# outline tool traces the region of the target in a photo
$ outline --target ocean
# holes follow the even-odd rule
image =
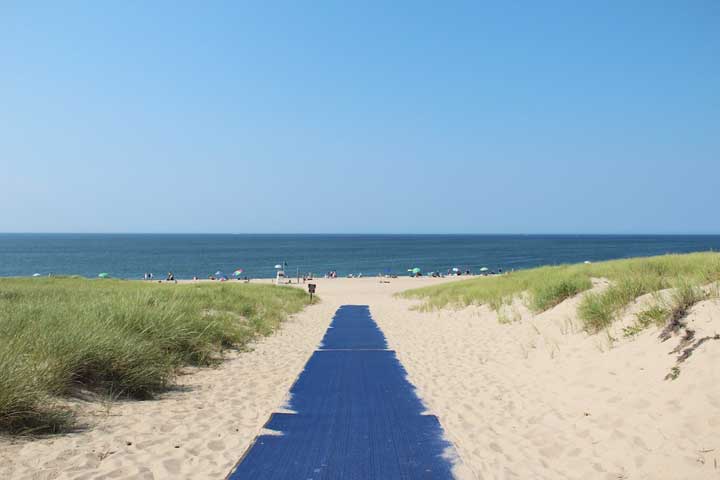
[[[341,277],[350,274],[376,275],[380,273],[406,274],[408,269],[418,267],[424,272],[443,271],[456,267],[477,273],[480,268],[511,270],[546,265],[696,251],[720,250],[720,235],[679,236],[675,235],[355,235],[196,234],[0,234],[0,276],[30,276],[34,274],[75,275],[94,277],[104,271],[117,278],[138,279],[146,272],[153,272],[156,278],[163,278],[171,270],[177,278],[207,277],[219,270],[229,275],[239,267],[251,278],[274,277],[276,264],[287,264],[286,271],[289,275],[305,272],[321,275],[334,269]]]

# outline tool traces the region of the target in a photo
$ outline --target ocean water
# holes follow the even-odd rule
[[[720,250],[720,235],[691,236],[543,235],[278,235],[252,234],[228,235],[182,234],[0,234],[0,276],[29,276],[35,273],[95,277],[102,271],[119,278],[141,278],[145,272],[153,272],[157,278],[163,278],[170,270],[179,278],[205,277],[219,270],[228,274],[241,267],[250,278],[265,278],[274,276],[274,265],[287,263],[286,271],[293,276],[298,271],[321,275],[333,269],[341,276],[351,274],[375,275],[390,272],[404,275],[409,268],[420,267],[424,272],[448,270],[454,266],[476,272],[481,268],[510,270],[545,265],[697,251]]]

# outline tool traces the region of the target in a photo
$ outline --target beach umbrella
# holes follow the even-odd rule
[[[220,277],[225,277],[225,274],[221,271],[216,271],[214,275],[214,276],[219,278]]]
[[[411,270],[413,274],[416,274],[421,272],[421,269],[417,267],[416,267]]]
[[[109,273],[105,272],[103,272],[97,275],[99,276],[97,277],[102,278],[108,278],[110,277]]]
[[[586,260],[585,262],[584,260],[584,264],[591,264],[591,262]]]
[[[39,273],[35,273],[31,276],[35,277],[39,277],[42,275]]]
[[[232,275],[237,277],[243,274],[243,269],[236,269],[238,270],[234,271]]]
[[[277,264],[273,267],[276,269],[281,269],[283,268],[281,264]]]
[[[455,267],[453,267],[452,270],[454,272],[459,272],[459,268]]]
[[[481,270],[479,271],[483,272],[488,271],[488,268],[487,267],[483,267],[479,269]]]

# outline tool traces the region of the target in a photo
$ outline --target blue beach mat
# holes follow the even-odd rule
[[[361,350],[366,349],[387,349],[387,342],[382,332],[370,316],[369,308],[365,306],[345,305],[338,309],[321,343],[320,350],[341,349]]]
[[[313,353],[303,371],[291,389],[291,400],[287,408],[297,413],[273,413],[265,427],[279,434],[259,436],[230,475],[228,479],[336,480],[451,479],[451,463],[442,455],[451,447],[443,438],[442,429],[436,417],[422,414],[425,409],[406,377],[406,373],[393,351],[388,351],[384,336],[371,317],[367,306],[343,306],[337,312],[323,340],[321,349]]]

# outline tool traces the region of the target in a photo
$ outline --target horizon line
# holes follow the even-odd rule
[[[379,235],[392,236],[719,236],[720,232],[589,232],[585,233],[573,232],[540,232],[504,233],[494,232],[490,233],[472,232],[444,232],[440,233],[412,232],[281,232],[155,232],[144,232],[140,231],[134,232],[113,231],[103,232],[70,232],[64,231],[50,232],[34,232],[9,231],[0,233],[0,235],[218,235],[234,235],[238,236],[245,235],[261,236],[268,235],[289,236],[293,235],[316,236],[326,235],[341,236]]]

